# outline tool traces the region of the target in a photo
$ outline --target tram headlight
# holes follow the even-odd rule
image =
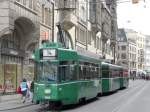
[[[51,89],[45,89],[45,94],[51,94]]]

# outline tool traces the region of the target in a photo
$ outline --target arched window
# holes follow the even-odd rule
[[[86,19],[86,11],[84,6],[82,6],[81,9],[81,18],[84,22]]]
[[[17,31],[15,28],[13,34],[5,35],[2,36],[2,40],[3,42],[1,46],[2,48],[6,48],[18,50],[20,47],[20,38],[17,37]]]

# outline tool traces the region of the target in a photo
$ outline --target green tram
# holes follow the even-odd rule
[[[67,49],[63,49],[60,44],[54,43],[48,43],[50,44],[45,44],[39,49],[35,51],[36,74],[36,80],[34,84],[34,101],[39,102],[45,101],[43,102],[49,102],[50,105],[60,105],[75,104],[81,101],[83,101],[97,96],[97,94],[101,92],[101,82],[100,78],[101,73],[100,64],[101,64],[100,60],[78,54],[76,51]]]
[[[128,79],[129,81],[128,74],[128,70],[120,66],[115,65],[107,63],[102,62],[101,64],[102,68],[102,79],[101,77],[102,83],[102,93],[106,93],[115,91],[122,88],[128,87]]]
[[[122,67],[106,63],[101,62],[101,60],[93,57],[82,55],[76,51],[75,50],[65,49],[58,43],[44,43],[41,48],[37,49],[35,52],[35,71],[36,76],[34,86],[34,96],[33,100],[38,103],[41,102],[48,102],[51,107],[58,107],[62,105],[75,104],[92,98],[97,97],[98,94],[114,91],[123,87],[127,87],[128,85],[128,74],[126,74],[126,69],[122,68]]]

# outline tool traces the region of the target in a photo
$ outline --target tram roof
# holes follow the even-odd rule
[[[60,43],[52,42],[46,42],[48,43],[43,43],[41,46],[41,48],[63,48],[61,44]]]
[[[124,67],[117,65],[104,62],[102,62],[102,65],[105,66],[113,67],[117,68],[124,69]]]
[[[101,61],[100,59],[97,59],[93,57],[85,56],[87,55],[78,54],[79,58],[80,61],[89,62],[98,64],[102,62]]]

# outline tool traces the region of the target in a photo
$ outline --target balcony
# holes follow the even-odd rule
[[[93,24],[92,22],[91,27],[94,32],[97,32],[101,30],[101,25],[96,22],[94,23]]]
[[[76,9],[76,5],[77,1],[75,0],[56,0],[57,8],[57,10],[72,10]]]
[[[72,27],[77,25],[77,17],[72,13],[67,12],[69,11],[62,11],[60,14],[60,20],[63,26],[63,29],[67,30],[71,28],[72,28]]]
[[[111,39],[111,30],[110,25],[109,25],[106,23],[102,23],[102,40],[108,41],[106,40]]]
[[[18,50],[10,48],[1,48],[0,50],[1,54],[10,55],[24,57],[25,56],[25,52],[22,50]]]
[[[112,34],[111,29],[112,28],[111,19],[112,17],[109,9],[103,4],[101,8],[102,12],[102,18],[101,16],[102,24],[102,37],[106,39],[106,40],[111,39],[111,32]]]
[[[55,3],[56,3],[56,7],[58,7],[55,9],[59,11],[59,20],[62,24],[63,29],[67,30],[71,28],[77,24],[77,18],[75,14],[74,15],[74,11],[76,8],[76,0],[56,0]]]
[[[94,32],[97,32],[101,30],[101,12],[100,8],[101,10],[101,5],[99,4],[91,4],[90,7],[89,20],[91,23],[91,27]]]

